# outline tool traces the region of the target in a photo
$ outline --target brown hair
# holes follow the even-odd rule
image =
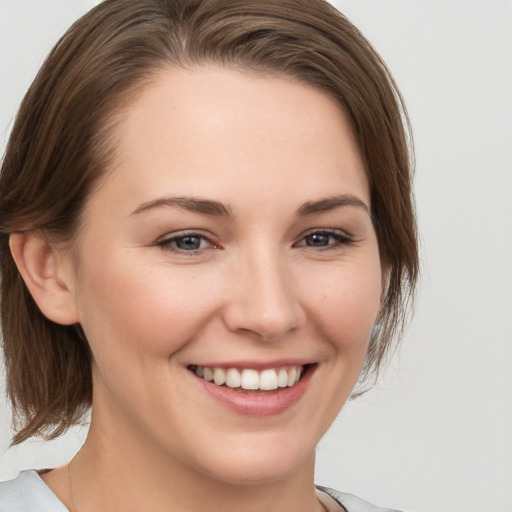
[[[418,273],[416,230],[411,191],[410,132],[403,101],[384,63],[359,31],[339,12],[323,0],[143,0],[106,0],[76,22],[52,50],[21,104],[4,157],[0,179],[0,223],[1,313],[8,393],[18,420],[14,445],[33,435],[57,436],[81,419],[92,400],[91,354],[79,326],[61,326],[43,317],[23,282],[10,253],[8,236],[12,233],[38,229],[55,238],[71,240],[78,227],[83,206],[115,152],[111,136],[116,116],[160,69],[209,63],[272,74],[288,75],[327,92],[336,99],[349,116],[364,161],[370,185],[372,215],[383,261],[390,265],[391,271],[382,317],[373,331],[362,379],[376,375],[393,339],[401,332]]]

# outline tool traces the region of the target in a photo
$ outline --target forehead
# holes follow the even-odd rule
[[[126,197],[131,195],[140,202],[153,200],[156,192],[189,195],[215,195],[218,200],[246,189],[270,198],[293,185],[293,190],[302,194],[303,202],[316,195],[328,196],[348,192],[336,188],[354,189],[369,206],[369,191],[363,164],[348,121],[340,106],[324,92],[287,77],[280,76],[264,77],[251,72],[204,66],[190,69],[170,69],[161,73],[134,98],[115,128],[116,156],[109,178],[121,185]]]

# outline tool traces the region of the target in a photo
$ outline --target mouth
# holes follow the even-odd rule
[[[275,366],[246,363],[234,363],[223,365],[216,364],[206,365],[189,364],[187,368],[191,375],[201,386],[205,392],[219,404],[238,414],[252,417],[277,415],[289,410],[297,410],[293,407],[299,403],[309,387],[318,363],[300,364],[298,362],[285,364],[276,362]]]
[[[259,370],[253,368],[221,367],[212,367],[196,365],[189,365],[188,369],[198,377],[217,386],[230,388],[241,393],[252,394],[267,393],[293,387],[311,370],[312,364],[304,365],[289,365]]]

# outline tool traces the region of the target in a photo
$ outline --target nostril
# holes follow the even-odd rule
[[[273,311],[262,311],[247,305],[236,304],[232,306],[225,316],[224,320],[227,327],[231,331],[254,335],[259,339],[263,341],[274,342],[298,328],[301,324],[300,317],[295,311],[291,310],[285,311],[281,308]]]
[[[224,313],[224,322],[228,329],[235,332],[251,333],[258,336],[260,340],[274,341],[300,326],[305,319],[305,315],[300,305],[292,277],[288,275],[287,269],[277,255],[262,254],[261,246],[255,253],[248,255],[239,271],[231,289],[229,299],[225,304]]]

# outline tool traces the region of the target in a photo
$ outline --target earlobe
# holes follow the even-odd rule
[[[31,232],[15,233],[10,236],[9,244],[13,258],[23,279],[33,298],[42,312],[48,319],[57,323],[67,325],[74,324],[79,322],[71,278],[61,253],[47,241],[40,231],[29,231]]]

